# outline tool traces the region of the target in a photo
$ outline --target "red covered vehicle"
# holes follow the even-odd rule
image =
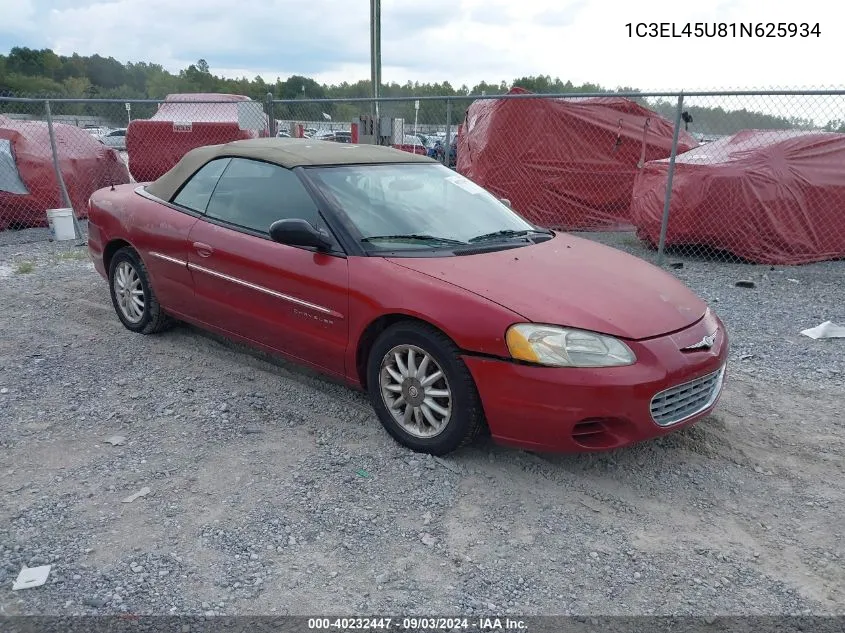
[[[696,422],[713,410],[722,390],[729,338],[717,314],[675,278],[645,261],[597,243],[533,226],[481,187],[430,158],[381,146],[313,142],[301,139],[260,139],[192,150],[167,174],[147,186],[130,185],[99,191],[91,199],[88,247],[97,270],[108,282],[116,314],[128,330],[149,335],[177,318],[288,358],[366,390],[382,425],[398,441],[416,451],[444,454],[468,443],[486,426],[498,442],[539,450],[580,451],[611,449],[663,435]]]
[[[630,227],[630,206],[634,180],[641,164],[670,155],[674,128],[669,120],[629,99],[618,97],[583,98],[523,98],[476,100],[468,109],[458,138],[457,171],[499,196],[508,199],[524,217],[540,225],[563,230],[598,230]],[[682,130],[679,135],[679,153],[699,145],[693,136]],[[513,88],[509,95],[530,94],[527,90]]]
[[[126,135],[126,146],[130,173],[137,182],[146,182],[156,179],[175,165],[189,150],[206,145],[219,144],[237,140],[255,138],[267,134],[255,129],[243,129],[239,121],[239,104],[246,102],[255,103],[259,109],[262,104],[252,101],[249,97],[240,95],[208,93],[169,94],[155,114],[148,119],[137,119],[130,122]]]
[[[726,138],[705,144],[676,158],[666,239],[666,246],[704,246],[729,253],[754,263],[772,265],[796,265],[845,257],[845,134],[779,130],[746,130]],[[634,190],[631,214],[640,238],[654,246],[659,242],[669,161],[649,162],[638,176]]]
[[[54,166],[47,122],[15,120],[0,116],[0,229],[47,226],[46,210],[64,207]],[[57,123],[53,127],[59,154],[60,170],[72,204],[79,218],[85,218],[88,207],[88,199],[93,192],[101,188],[130,182],[128,170],[116,150],[106,147],[86,131],[75,126]]]

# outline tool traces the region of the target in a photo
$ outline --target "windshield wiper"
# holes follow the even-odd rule
[[[500,238],[521,237],[526,236],[532,233],[538,233],[548,235],[552,235],[551,231],[549,231],[538,229],[529,229],[525,230],[501,230],[477,236],[469,240],[469,243],[475,243]]]
[[[367,237],[360,240],[363,242],[386,241],[414,241],[425,242],[435,244],[445,244],[464,245],[468,242],[453,239],[424,234],[398,234],[394,235],[384,235]]]

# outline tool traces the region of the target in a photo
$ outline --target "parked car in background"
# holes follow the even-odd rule
[[[408,135],[417,137],[422,145],[428,148],[433,141],[431,135],[420,133],[421,132],[411,131]]]
[[[341,131],[339,130],[334,132],[329,136],[323,138],[323,140],[342,143],[352,143],[352,133],[349,131]]]
[[[98,136],[98,140],[105,145],[119,151],[126,151],[126,128],[119,128],[107,132]]]
[[[400,144],[394,144],[393,147],[400,150],[420,155],[427,156],[428,150],[417,135],[407,134],[403,138],[403,142]]]
[[[436,160],[442,163],[444,159],[445,154],[445,150],[442,143],[439,138],[434,138],[429,146],[427,146],[427,156]]]
[[[470,443],[485,426],[498,442],[535,450],[588,451],[614,449],[689,426],[710,413],[719,399],[726,371],[729,338],[716,312],[671,274],[639,258],[589,240],[536,227],[481,187],[430,158],[381,146],[318,143],[304,139],[256,139],[193,149],[156,182],[101,189],[90,198],[88,246],[95,268],[106,279],[118,320],[133,333],[152,334],[178,319],[296,361],[366,391],[384,429],[399,442],[416,451],[442,455]]]

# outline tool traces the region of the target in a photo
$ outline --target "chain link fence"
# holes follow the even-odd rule
[[[270,105],[279,136],[308,136],[312,138],[340,142],[367,142],[365,136],[380,137],[377,142],[410,152],[431,156],[452,168],[456,167],[456,138],[458,121],[455,116],[457,104],[454,99],[436,97],[419,99],[400,98],[373,100],[364,98],[348,100],[292,100],[274,101]],[[392,124],[379,135],[376,130],[365,130],[367,117],[388,120]]]
[[[662,264],[666,254],[752,264],[793,265],[845,258],[845,91],[665,93],[534,95],[517,89],[506,95],[335,100],[249,100],[244,97],[217,95],[172,95],[162,100],[0,99],[0,244],[31,242],[57,237],[48,224],[63,209],[73,209],[75,240],[84,241],[87,199],[99,188],[154,180],[194,147],[258,137],[309,137],[322,142],[377,142],[433,157],[509,202],[516,211],[539,226],[574,232],[619,246]],[[378,116],[392,125],[370,129],[367,122]]]

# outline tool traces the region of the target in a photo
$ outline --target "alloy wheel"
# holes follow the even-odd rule
[[[118,306],[124,318],[134,324],[142,320],[145,310],[145,299],[142,281],[136,269],[128,261],[121,261],[115,269],[114,274],[113,287]]]
[[[422,349],[413,345],[398,345],[390,350],[383,358],[379,378],[380,389],[385,405],[396,423],[407,433],[417,438],[431,438],[437,436],[448,426],[452,413],[452,390],[442,369],[433,357]]]

